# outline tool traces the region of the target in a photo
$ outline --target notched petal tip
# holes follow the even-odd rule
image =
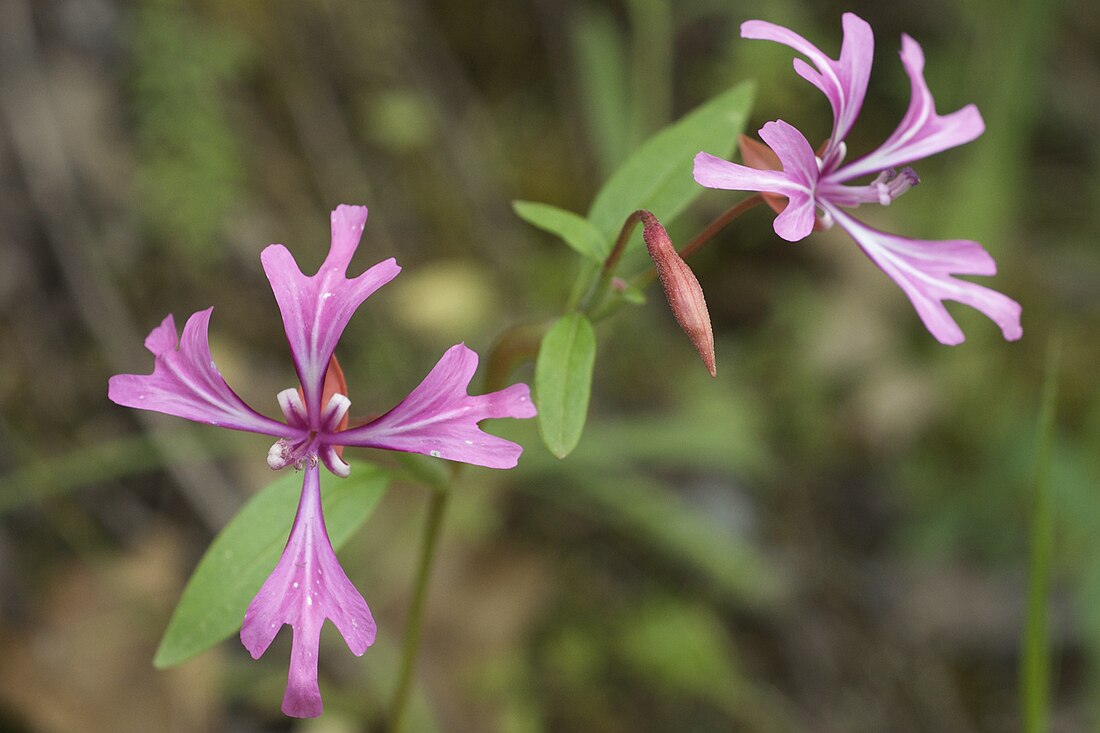
[[[530,396],[530,387],[524,383],[517,383],[497,392],[482,397],[492,397],[492,403],[488,408],[490,418],[502,418],[529,419],[537,416],[537,408]]]
[[[515,466],[522,449],[517,444],[484,432],[478,424],[485,419],[507,417],[532,418],[535,414],[528,387],[519,384],[485,395],[468,395],[467,390],[478,363],[477,354],[461,343],[449,349],[424,379],[401,403],[385,414],[367,424],[322,436],[325,442],[347,446],[369,447],[410,452],[492,468],[510,468]]]
[[[843,37],[839,59],[833,59],[798,33],[779,25],[757,20],[747,21],[741,25],[741,34],[744,38],[773,41],[787,46],[806,57],[811,63],[796,59],[793,65],[796,73],[823,93],[829,101],[834,117],[833,131],[830,137],[830,145],[835,146],[847,136],[860,111],[866,91],[873,59],[874,38],[870,25],[854,14],[846,13],[842,19]]]
[[[248,607],[240,632],[240,639],[253,658],[260,658],[284,624],[292,627],[292,649],[283,712],[294,717],[313,717],[320,714],[322,708],[317,679],[317,660],[320,632],[326,618],[333,622],[353,653],[360,655],[376,638],[376,625],[365,600],[347,577],[334,553],[325,528],[320,497],[319,469],[315,462],[308,462],[305,470],[302,494],[294,524],[280,560]]]
[[[900,55],[903,67],[910,81],[910,101],[907,111],[892,134],[875,150],[833,172],[832,179],[836,182],[844,182],[916,161],[972,141],[984,133],[984,122],[973,104],[946,115],[938,114],[933,96],[924,76],[925,58],[921,46],[912,37],[903,34]]]
[[[172,314],[168,314],[159,326],[153,329],[146,338],[144,342],[144,347],[156,356],[176,350],[179,342],[178,335]],[[207,312],[213,311],[211,307]]]
[[[1020,324],[1021,306],[1007,296],[982,285],[956,277],[960,275],[987,275],[997,271],[992,258],[979,243],[971,240],[915,240],[879,231],[855,219],[839,209],[830,206],[832,215],[878,267],[894,280],[910,300],[925,326],[936,339],[946,345],[956,345],[965,341],[965,335],[944,305],[944,301],[955,301],[976,309],[997,324],[1006,340],[1016,340],[1023,334]]]
[[[271,245],[262,252],[261,261],[279,306],[311,424],[316,428],[324,405],[321,398],[326,371],[340,336],[356,310],[372,293],[395,277],[401,269],[391,257],[351,279],[347,278],[347,268],[359,244],[366,217],[366,207],[341,206],[332,213],[332,239],[327,257],[315,275],[305,276],[287,249],[281,245]]]
[[[216,426],[283,437],[296,431],[253,410],[228,386],[215,364],[210,352],[208,331],[212,308],[191,314],[178,340],[173,318],[169,316],[145,338],[145,345],[155,355],[153,373],[115,375],[109,379],[108,396],[110,400],[124,407],[150,410]]]
[[[368,217],[368,207],[363,205],[339,204],[330,214],[331,220],[352,226],[357,226],[362,229]]]

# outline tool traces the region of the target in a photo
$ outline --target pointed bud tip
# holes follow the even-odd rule
[[[641,218],[643,225],[643,238],[654,263],[672,313],[682,329],[691,341],[711,376],[716,378],[715,354],[712,327],[702,288],[693,272],[676,251],[666,231],[657,218],[649,212],[643,212]]]

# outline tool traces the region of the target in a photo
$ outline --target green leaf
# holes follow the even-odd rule
[[[573,249],[583,256],[598,262],[604,262],[611,248],[610,240],[606,238],[586,219],[572,212],[545,203],[517,200],[512,203],[515,214],[529,223],[562,239]]]
[[[638,148],[611,176],[596,195],[588,216],[589,221],[608,242],[617,235],[626,217],[639,208],[649,210],[667,225],[705,189],[693,180],[693,157],[701,151],[728,158],[735,148],[737,137],[742,131],[755,94],[753,84],[745,82],[736,86],[701,105],[678,121],[658,132]]]
[[[595,334],[592,325],[582,313],[571,313],[559,319],[542,340],[535,370],[535,381],[539,415],[539,428],[544,444],[557,458],[564,458],[576,447],[585,423],[590,393],[596,346]]]
[[[178,665],[227,638],[240,628],[247,606],[277,562],[289,535],[301,489],[302,475],[294,472],[288,472],[249,500],[210,545],[185,588],[154,658],[154,666],[161,669]],[[341,479],[323,471],[321,477],[322,502],[328,531],[334,548],[339,549],[370,516],[382,495],[388,480],[385,472],[368,464],[357,464],[349,478]]]

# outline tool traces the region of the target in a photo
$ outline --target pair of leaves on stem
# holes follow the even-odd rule
[[[692,176],[693,156],[700,150],[715,150],[731,156],[748,117],[754,94],[752,83],[742,83],[715,97],[649,139],[616,170],[596,194],[587,217],[544,203],[517,200],[512,205],[518,216],[537,227],[557,236],[584,258],[581,278],[586,279],[605,262],[626,219],[637,210],[645,209],[664,222],[671,222],[703,191]],[[577,446],[586,419],[596,347],[593,325],[586,313],[574,311],[559,318],[544,336],[536,363],[535,383],[540,433],[549,451],[562,459]]]

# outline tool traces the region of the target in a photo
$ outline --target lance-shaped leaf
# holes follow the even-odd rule
[[[517,200],[513,202],[513,209],[518,216],[534,226],[559,237],[569,246],[583,256],[597,262],[604,262],[611,248],[609,239],[605,237],[586,219],[572,212],[545,203]]]
[[[587,218],[608,242],[617,235],[625,220],[633,211],[647,209],[664,222],[670,222],[700,194],[699,186],[694,185],[692,159],[699,150],[722,149],[729,158],[745,125],[754,95],[754,86],[749,83],[742,83],[711,99],[669,126],[658,132],[638,148],[611,176],[596,195]]]
[[[249,603],[278,561],[287,539],[302,487],[302,475],[289,470],[249,500],[210,545],[185,588],[154,658],[154,665],[162,669],[178,665],[238,632]],[[347,480],[325,473],[321,475],[322,504],[333,549],[339,549],[369,518],[385,489],[389,477],[380,469],[360,462]]]
[[[542,340],[535,370],[535,383],[539,413],[538,417],[540,433],[547,448],[558,458],[564,458],[577,446],[586,420],[596,348],[595,332],[587,317],[579,313],[571,313],[559,319]]]

